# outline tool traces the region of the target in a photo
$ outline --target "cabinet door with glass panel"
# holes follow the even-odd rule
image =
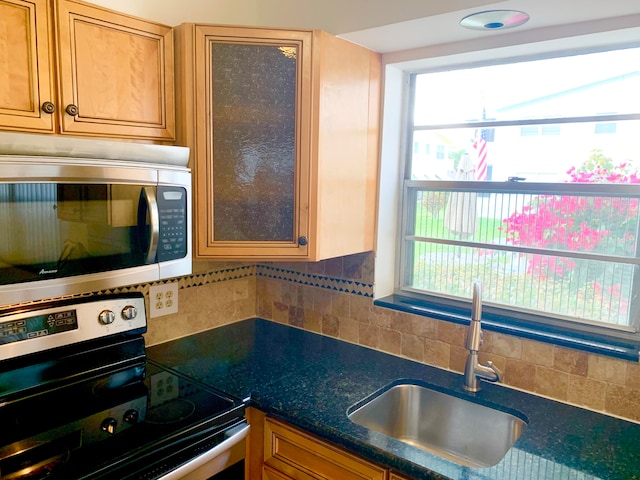
[[[308,246],[308,207],[309,125],[310,111],[311,32],[222,27],[197,26],[195,58],[204,62],[196,62],[196,122],[207,126],[196,140],[195,157],[197,208],[197,250],[200,255],[210,254],[234,257],[273,256],[306,256]]]
[[[196,254],[199,258],[317,260],[366,251],[373,248],[377,147],[379,55],[320,31],[184,24],[177,29],[178,141],[191,147],[194,155]]]

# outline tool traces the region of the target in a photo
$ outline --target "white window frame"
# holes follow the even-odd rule
[[[640,30],[631,20],[618,19],[607,32],[599,29],[597,22],[583,25],[579,32],[572,32],[571,28],[559,26],[555,40],[548,41],[549,32],[531,32],[527,43],[505,36],[501,46],[497,47],[493,40],[465,42],[449,46],[430,47],[409,52],[395,52],[383,55],[384,77],[383,119],[380,151],[381,155],[374,296],[376,304],[386,306],[393,304],[393,295],[398,293],[400,284],[399,259],[399,247],[402,237],[399,219],[402,215],[402,185],[405,177],[407,136],[408,131],[406,123],[409,98],[410,74],[456,68],[503,63],[508,59],[530,60],[598,51],[626,46],[637,46]],[[628,339],[635,353],[622,352],[615,346],[610,348],[606,345],[591,347],[587,345],[584,349],[621,358],[638,360],[637,341],[636,337]],[[408,307],[399,304],[396,309],[464,324],[468,317],[464,315],[441,315],[437,309]],[[521,335],[530,338],[573,347],[574,338],[565,339],[556,334],[549,335],[542,331],[533,331]],[[596,336],[602,333],[596,329]]]

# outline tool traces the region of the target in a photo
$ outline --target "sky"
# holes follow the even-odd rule
[[[640,113],[640,48],[631,48],[622,50],[494,66],[455,70],[421,75],[417,79],[416,94],[415,125],[458,123],[482,119],[483,108],[487,118],[500,118],[499,108],[504,107],[632,72],[637,74],[625,81],[627,88],[616,88],[617,97],[607,99],[607,104],[617,109],[614,113]],[[561,116],[584,115],[585,104],[582,102],[575,112],[562,112]],[[457,96],[441,95],[443,91],[455,91]],[[558,112],[548,111],[547,116],[555,116]],[[604,112],[592,111],[590,115]]]

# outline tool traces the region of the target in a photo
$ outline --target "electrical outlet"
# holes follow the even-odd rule
[[[150,317],[156,317],[165,315],[178,313],[178,285],[177,281],[172,283],[169,283],[151,286],[149,288],[149,303]]]

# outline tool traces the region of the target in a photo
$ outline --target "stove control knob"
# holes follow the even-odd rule
[[[113,323],[115,319],[115,314],[110,310],[104,310],[99,314],[98,319],[101,324],[106,325]]]
[[[138,423],[139,418],[139,414],[137,410],[133,409],[128,409],[125,413],[123,417],[124,422],[131,424],[135,424]]]
[[[130,305],[126,305],[122,310],[121,315],[123,319],[128,320],[132,320],[136,318],[137,314],[137,310],[134,306]]]
[[[115,433],[117,425],[117,420],[111,417],[107,417],[102,423],[101,426],[101,430],[111,435]]]

